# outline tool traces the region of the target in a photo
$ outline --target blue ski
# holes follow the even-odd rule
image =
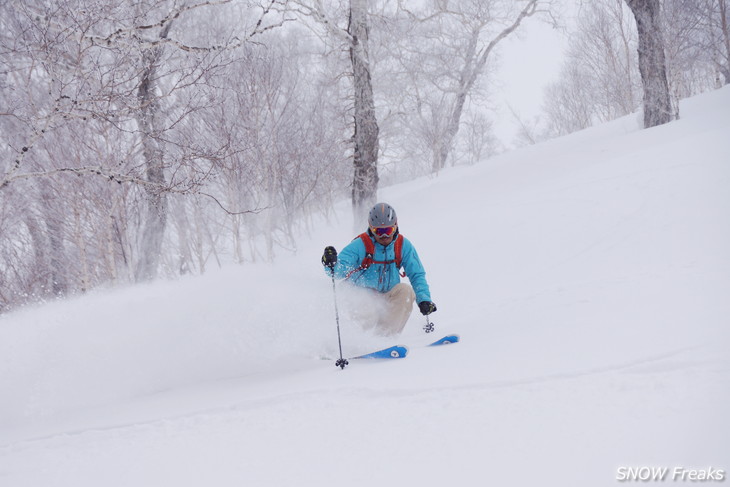
[[[349,358],[347,360],[362,359],[397,359],[404,358],[408,355],[409,348],[403,345],[396,345],[381,350]],[[460,337],[456,334],[450,334],[452,335],[447,335],[433,342],[426,345],[426,346],[431,347],[445,345],[460,342]],[[330,357],[320,357],[323,359],[330,360]]]
[[[450,344],[459,342],[460,338],[459,335],[453,334],[454,335],[449,335],[445,336],[438,340],[426,346],[437,346]]]
[[[408,352],[408,348],[402,345],[398,345],[387,348],[363,355],[352,357],[352,359],[390,359],[405,358]]]

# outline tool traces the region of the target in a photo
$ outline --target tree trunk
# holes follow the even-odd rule
[[[145,66],[137,93],[140,110],[137,115],[137,121],[141,132],[143,153],[146,169],[146,181],[152,184],[146,186],[146,207],[143,219],[143,227],[140,245],[140,256],[135,269],[135,278],[138,282],[151,280],[156,277],[161,254],[164,234],[166,229],[168,204],[167,195],[163,189],[166,183],[164,171],[164,153],[158,138],[159,134],[159,101],[157,97],[157,69],[162,50],[161,46],[145,51],[144,60]],[[172,22],[166,24],[159,38],[166,38]]]
[[[452,150],[456,136],[460,127],[460,123],[464,105],[468,94],[471,90],[478,76],[480,68],[474,65],[478,63],[476,51],[479,39],[480,31],[477,30],[472,33],[467,47],[465,56],[466,62],[459,75],[459,83],[457,88],[453,105],[448,115],[448,120],[446,126],[437,143],[433,161],[432,172],[437,173],[446,166],[446,162]],[[483,62],[486,63],[486,55]]]
[[[80,274],[78,288],[82,293],[86,293],[91,288],[91,278],[89,262],[88,251],[82,225],[82,217],[78,202],[73,202],[74,229],[73,238],[77,247],[79,264],[80,266]]]
[[[42,227],[44,225],[30,212],[26,210],[23,220],[31,239],[33,255],[32,265],[30,275],[38,284],[25,288],[31,290],[35,290],[44,296],[49,294],[49,289],[52,289],[52,278],[49,278],[50,270],[48,259],[49,247],[46,237],[46,233]],[[55,289],[50,292],[55,293]],[[9,300],[7,304],[12,304]]]
[[[726,0],[719,0],[718,4],[720,17],[720,26],[722,33],[724,52],[722,56],[723,60],[719,61],[719,69],[724,78],[724,84],[730,84],[730,30]]]
[[[106,232],[105,237],[105,244],[104,255],[109,275],[111,282],[116,284],[118,280],[118,274],[116,260],[116,254],[114,244],[114,233],[115,223],[113,215],[110,214],[107,221],[107,225],[105,227]]]
[[[47,245],[49,261],[50,280],[49,284],[51,293],[55,296],[65,296],[69,290],[67,260],[64,238],[66,223],[64,211],[58,211],[57,202],[51,182],[45,179],[40,181],[40,206],[45,223],[45,233],[47,237]]]
[[[638,50],[639,66],[643,87],[644,127],[649,128],[669,122],[674,119],[666,71],[666,65],[660,13],[660,0],[626,0],[627,4],[633,12],[637,25],[639,45]]]
[[[353,72],[354,100],[354,173],[352,195],[354,222],[355,227],[359,228],[368,211],[376,202],[379,177],[377,168],[379,136],[379,129],[375,113],[374,100],[369,61],[368,46],[367,0],[351,0],[348,32],[352,39],[350,54]]]

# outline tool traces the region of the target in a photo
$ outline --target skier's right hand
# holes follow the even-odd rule
[[[335,248],[331,246],[327,246],[324,250],[324,252],[321,260],[323,265],[326,267],[334,268],[334,267],[337,262],[337,252]]]

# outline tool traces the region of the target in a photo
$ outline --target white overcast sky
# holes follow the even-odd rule
[[[514,118],[509,109],[510,105],[524,120],[531,120],[540,113],[545,85],[556,80],[563,60],[563,54],[567,46],[566,29],[558,30],[547,23],[534,18],[528,18],[523,24],[520,33],[504,40],[502,47],[495,77],[496,84],[493,88],[493,98],[498,111],[494,123],[496,135],[507,147],[511,146],[516,133]],[[572,17],[564,11],[560,20],[565,24],[572,23]],[[563,2],[569,4],[567,10],[573,11],[569,7],[572,2]]]

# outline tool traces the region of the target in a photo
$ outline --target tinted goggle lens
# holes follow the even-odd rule
[[[385,227],[371,228],[372,231],[375,235],[380,236],[391,236],[395,233],[396,227],[397,226],[388,226],[390,227]]]

